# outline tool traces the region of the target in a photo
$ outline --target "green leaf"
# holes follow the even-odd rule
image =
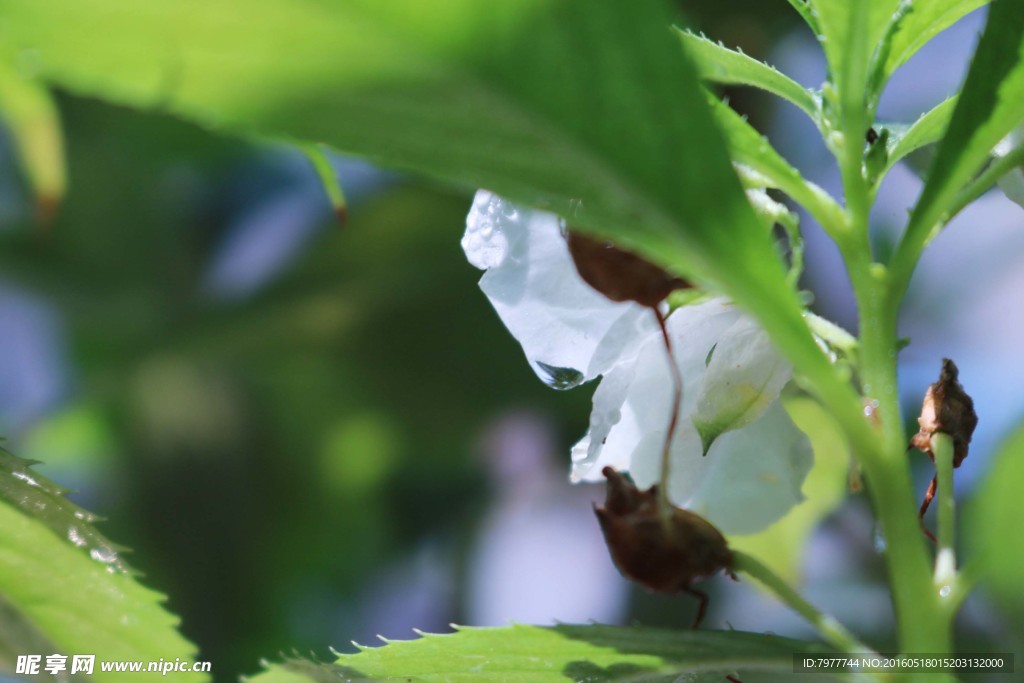
[[[784,273],[743,197],[690,69],[669,34],[670,15],[663,3],[514,0],[446,0],[426,5],[418,0],[319,2],[255,1],[246,5],[244,22],[232,0],[154,0],[142,3],[113,0],[20,2],[1,0],[6,35],[13,49],[34,49],[44,74],[66,87],[138,106],[162,108],[219,128],[322,142],[377,162],[490,189],[509,198],[567,215],[581,227],[598,230],[659,257],[660,262],[720,283],[744,299],[769,299],[754,292],[784,289]],[[768,308],[787,306],[795,316],[795,297],[776,294]]]
[[[786,409],[797,426],[810,438],[814,452],[815,462],[803,485],[805,500],[790,510],[786,516],[762,532],[747,536],[729,536],[730,547],[757,557],[789,583],[798,583],[801,554],[807,539],[820,522],[844,500],[847,492],[847,474],[850,461],[849,449],[838,426],[825,409],[808,397],[784,399]]]
[[[891,133],[888,144],[888,158],[886,170],[890,169],[896,162],[913,152],[923,147],[938,141],[945,132],[957,103],[957,96],[952,96],[924,114],[911,125],[891,124],[885,124]]]
[[[706,81],[722,84],[751,86],[763,89],[789,101],[801,109],[817,123],[819,116],[819,104],[814,94],[774,68],[739,51],[732,50],[710,40],[686,30],[676,29],[677,34],[696,67],[701,78]]]
[[[758,317],[779,347],[858,434],[866,434],[852,390],[840,383],[806,329],[797,297],[771,241],[747,201],[701,93],[697,75],[671,33],[668,2],[625,3],[618,0],[459,0],[323,1],[252,0],[241,13],[234,0],[0,0],[7,52],[32,55],[44,77],[72,90],[130,105],[166,110],[221,130],[324,143],[380,163],[495,192],[506,198],[567,216],[577,228],[599,232],[671,269],[728,295]]]
[[[779,672],[791,676],[794,652],[829,653],[825,646],[773,636],[735,631],[672,631],[591,625],[544,627],[517,625],[503,628],[462,628],[450,635],[423,635],[418,640],[389,642],[385,647],[364,648],[358,654],[341,656],[333,666],[293,662],[271,667],[268,671],[248,679],[252,683],[298,683],[334,680],[389,680],[422,683],[563,683],[567,681],[653,683],[667,683],[685,675],[714,674],[709,681],[737,671],[745,678],[747,672]]]
[[[902,65],[930,40],[970,12],[987,4],[990,0],[912,0],[908,12],[893,35],[887,59],[883,68],[884,82]]]
[[[1024,119],[1024,64],[1021,60],[1024,49],[1024,0],[1001,0],[992,4],[987,24],[945,134],[929,171],[926,184],[911,216],[907,230],[894,256],[892,268],[894,275],[894,292],[901,296],[923,247],[940,229],[961,188],[988,162],[994,146]]]
[[[992,462],[989,471],[965,511],[965,535],[970,553],[969,564],[978,569],[983,585],[995,599],[995,603],[1019,624],[1024,625],[1024,554],[1007,536],[1008,525],[1020,519],[1021,492],[1024,488],[1024,429],[1020,429],[1002,445]]]
[[[793,8],[801,17],[810,29],[817,35],[819,31],[816,19],[807,0],[789,0],[789,3]]]
[[[867,0],[856,2],[845,0],[810,0],[817,15],[821,33],[818,39],[822,42],[832,80],[841,96],[851,107],[855,101],[863,99],[868,70],[868,61],[886,33],[901,0]]]
[[[708,92],[708,102],[716,122],[724,135],[733,160],[754,170],[768,182],[767,186],[782,190],[806,209],[823,225],[833,225],[842,223],[842,211],[829,194],[815,184],[808,181],[773,148],[767,139],[756,130],[740,115],[712,94]]]
[[[163,596],[142,586],[126,569],[115,547],[90,525],[95,518],[63,497],[63,490],[31,469],[28,463],[0,449],[0,651],[12,656],[22,654],[96,654],[93,678],[100,681],[124,680],[124,673],[100,672],[100,661],[123,661],[192,660],[196,649],[176,631],[178,619],[160,606]],[[203,674],[170,673],[171,681],[208,681]],[[4,657],[0,665],[13,671],[13,662]]]

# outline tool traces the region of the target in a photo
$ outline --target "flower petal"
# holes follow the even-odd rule
[[[771,402],[777,399],[782,389],[791,377],[792,367],[777,351],[765,332],[752,318],[744,316],[725,332],[711,354],[699,395],[693,422],[701,438],[704,454],[722,433],[748,425],[760,416]]]
[[[813,462],[809,441],[794,425],[776,397],[790,375],[789,367],[779,367],[778,355],[761,350],[763,330],[725,298],[682,308],[667,319],[674,357],[684,377],[684,393],[679,423],[672,443],[671,500],[705,517],[725,533],[751,533],[770,525],[801,499],[800,487]],[[619,363],[603,380],[595,394],[590,433],[573,448],[573,480],[599,481],[601,469],[607,465],[629,472],[640,489],[658,482],[662,449],[668,424],[673,389],[665,349],[659,334],[649,337],[635,359]],[[731,430],[720,434],[704,458],[700,434],[693,422],[702,401],[732,410]],[[764,388],[736,409],[728,394],[735,392],[737,380]],[[754,367],[768,362],[768,368]]]
[[[691,457],[674,461],[675,467],[672,474],[672,497],[676,500],[675,489],[685,487],[691,491],[683,506],[705,517],[726,534],[748,534],[760,531],[784,516],[789,509],[804,499],[800,489],[813,464],[813,452],[808,438],[795,425],[780,401],[775,400],[760,418],[747,426],[722,435],[712,447],[707,457]]]
[[[595,393],[590,433],[573,448],[573,481],[602,481],[601,469],[607,465],[624,470],[630,470],[638,486],[648,486],[657,480],[659,458],[670,415],[673,388],[667,355],[660,331],[654,331],[646,337],[638,353],[618,365],[605,376]],[[673,345],[673,355],[684,379],[683,402],[680,415],[685,417],[695,409],[695,399],[705,371],[704,360],[721,335],[741,317],[742,313],[728,299],[720,298],[712,301],[680,308],[667,319],[667,326]],[[638,459],[633,455],[642,440],[657,444],[640,450],[651,450],[653,454],[651,471],[633,471]],[[680,426],[692,431],[687,420],[681,420]]]
[[[567,389],[605,373],[617,362],[636,354],[642,341],[657,330],[656,318],[651,310],[637,304],[612,302],[587,285],[578,274],[572,261],[557,217],[545,212],[520,208],[489,192],[478,191],[469,215],[462,245],[470,264],[487,270],[479,283],[509,331],[520,342],[528,359],[540,378],[555,388]]]

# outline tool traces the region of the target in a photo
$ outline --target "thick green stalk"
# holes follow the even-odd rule
[[[906,451],[907,442],[898,399],[896,362],[897,344],[896,307],[888,299],[887,275],[880,264],[870,264],[865,275],[862,264],[854,263],[851,272],[858,301],[860,324],[860,362],[862,386],[869,418],[877,425],[878,452],[860,460],[867,479],[875,513],[886,541],[886,554],[890,583],[897,619],[901,650],[905,652],[949,652],[952,646],[950,617],[941,610],[932,579],[929,559],[919,525]],[[862,229],[867,229],[865,215]]]
[[[858,305],[859,323],[859,363],[866,420],[871,422],[875,436],[871,449],[855,449],[856,456],[868,481],[873,507],[886,542],[886,559],[901,648],[905,652],[948,652],[951,648],[950,618],[941,610],[932,580],[930,563],[919,527],[906,450],[906,441],[897,391],[897,323],[898,301],[893,301],[888,275],[884,266],[873,262],[868,233],[871,190],[863,175],[863,134],[865,123],[863,100],[846,101],[838,127],[844,132],[844,145],[838,154],[848,214],[848,231],[838,243],[845,260]]]

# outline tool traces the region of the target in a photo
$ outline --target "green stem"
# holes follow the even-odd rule
[[[807,310],[803,315],[811,330],[815,335],[823,340],[830,346],[841,351],[845,354],[851,355],[856,351],[858,344],[857,338],[838,325]]]
[[[765,565],[752,556],[740,551],[733,551],[733,570],[745,573],[757,580],[773,593],[778,599],[798,613],[817,629],[824,639],[843,653],[861,655],[872,654],[874,650],[861,642],[834,618],[821,612],[807,601]]]
[[[954,449],[952,439],[949,435],[940,432],[933,435],[931,441],[935,464],[938,484],[938,498],[937,521],[938,528],[937,541],[938,549],[935,568],[934,581],[941,592],[949,593],[952,589],[952,584],[956,577],[955,532],[955,505],[953,475],[954,465]]]
[[[863,92],[854,92],[848,81],[842,89],[843,106],[839,126],[843,133],[843,145],[838,151],[849,223],[847,232],[837,242],[846,263],[858,306],[859,328],[859,365],[866,416],[873,426],[873,438],[867,447],[854,444],[854,453],[866,478],[874,510],[886,542],[886,560],[901,649],[905,652],[948,652],[951,647],[951,621],[941,609],[932,582],[930,562],[920,531],[906,451],[906,441],[897,393],[897,316],[902,289],[894,299],[889,274],[884,266],[874,262],[868,235],[871,190],[863,174],[863,137],[867,124]]]
[[[896,354],[897,350],[896,307],[887,298],[887,278],[883,267],[878,264],[865,265],[854,262],[851,266],[851,275],[858,301],[860,324],[860,371],[865,400],[877,404],[873,417],[877,424],[878,450],[870,454],[858,453],[867,482],[875,513],[886,541],[886,558],[901,647],[904,652],[949,652],[951,648],[951,621],[941,610],[931,578],[930,563],[920,529],[906,452],[906,440],[897,392]]]

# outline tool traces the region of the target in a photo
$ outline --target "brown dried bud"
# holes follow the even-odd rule
[[[585,282],[612,301],[633,301],[649,307],[655,307],[675,290],[690,288],[690,283],[669,273],[634,253],[618,248],[610,242],[584,235],[569,229],[567,235],[569,250],[578,272]]]
[[[623,475],[610,467],[606,467],[601,471],[608,480],[607,498],[604,506],[595,509],[613,560],[621,572],[627,577],[654,591],[664,593],[693,592],[688,585],[695,579],[710,575],[723,569],[730,573],[733,557],[722,534],[711,524],[696,514],[673,506],[669,534],[663,522],[658,504],[657,485],[641,492]]]
[[[958,381],[958,369],[954,362],[949,359],[944,359],[938,381],[928,387],[923,403],[920,417],[918,419],[920,430],[911,440],[911,445],[926,453],[934,460],[934,455],[931,444],[931,436],[940,432],[948,435],[952,438],[954,447],[954,467],[958,467],[967,455],[969,444],[978,421],[972,400]]]

